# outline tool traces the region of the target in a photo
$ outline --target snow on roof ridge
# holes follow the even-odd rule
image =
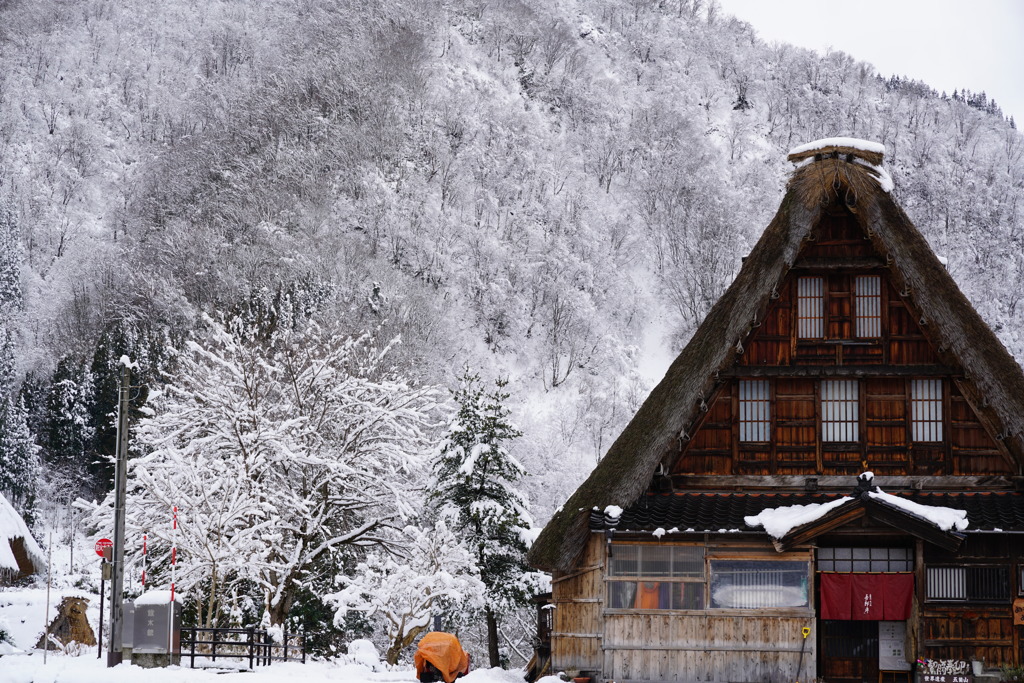
[[[787,156],[800,154],[811,151],[833,147],[846,147],[884,155],[885,151],[885,146],[881,143],[856,138],[846,137],[833,137],[816,140],[793,148],[788,152]]]
[[[901,497],[886,493],[876,487],[876,491],[869,491],[868,495],[874,499],[883,501],[926,520],[945,532],[952,530],[961,531],[965,530],[969,525],[966,511],[946,507],[921,504]]]
[[[833,509],[855,499],[845,496],[826,503],[814,503],[803,505],[794,505],[775,508],[768,508],[753,516],[745,516],[744,520],[747,525],[753,527],[762,526],[768,534],[776,539],[781,539],[794,528],[816,521]]]

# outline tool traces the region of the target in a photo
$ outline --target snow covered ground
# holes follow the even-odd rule
[[[360,664],[343,657],[331,662],[276,663],[269,667],[256,667],[255,671],[233,671],[222,669],[193,669],[178,667],[159,669],[145,669],[126,663],[113,668],[106,667],[106,648],[99,659],[97,646],[79,648],[72,654],[48,652],[45,664],[43,651],[32,649],[44,628],[46,617],[46,588],[0,589],[0,627],[8,632],[18,653],[2,654],[10,649],[0,643],[0,683],[136,683],[143,680],[147,683],[165,683],[217,681],[223,683],[236,679],[244,683],[277,683],[327,681],[342,683],[416,682],[415,671],[410,667],[389,667],[385,664]],[[519,670],[477,669],[461,680],[467,683],[523,683],[523,672]],[[50,619],[55,613],[56,607],[64,595],[84,596],[90,599],[87,616],[94,629],[98,627],[97,595],[74,589],[52,590],[50,598]],[[560,683],[559,678],[549,677],[541,680],[545,683]]]
[[[79,656],[67,656],[50,654],[45,665],[40,650],[31,654],[0,657],[0,679],[6,683],[136,683],[141,680],[151,683],[196,683],[208,681],[227,683],[236,678],[244,683],[287,683],[291,681],[329,681],[341,683],[416,682],[415,672],[411,668],[377,671],[362,665],[341,662],[277,663],[269,667],[259,667],[253,672],[226,673],[222,670],[207,670],[172,667],[161,669],[143,669],[125,663],[111,669],[105,666],[105,657],[97,660],[95,651]],[[517,670],[479,669],[459,680],[468,683],[523,683],[523,673]],[[561,683],[557,677],[545,677],[542,683]]]

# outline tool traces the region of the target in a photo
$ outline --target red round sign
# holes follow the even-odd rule
[[[104,557],[104,549],[113,547],[113,543],[110,539],[102,538],[96,541],[94,548],[96,552],[100,557]]]

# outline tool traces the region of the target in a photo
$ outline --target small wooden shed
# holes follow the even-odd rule
[[[32,536],[21,515],[17,512],[4,495],[0,493],[0,586],[8,585],[40,571],[44,568],[43,552]]]
[[[554,516],[529,552],[531,563],[553,574],[552,670],[579,670],[599,681],[908,681],[917,658],[985,661],[983,666],[1021,665],[1024,628],[1014,616],[1024,605],[1024,373],[956,286],[943,264],[893,199],[880,144],[829,138],[791,151],[796,166],[780,208],[735,279],[592,474]]]

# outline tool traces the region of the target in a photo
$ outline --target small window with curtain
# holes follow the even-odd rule
[[[770,438],[770,386],[768,380],[739,380],[739,441],[744,442],[767,442]]]
[[[710,608],[740,609],[791,608],[808,606],[808,564],[802,561],[714,560],[710,564]]]
[[[912,437],[913,441],[928,442],[934,442],[941,441],[943,437],[943,419],[942,406],[943,402],[942,379],[916,379],[911,381],[911,415]]]
[[[682,546],[614,543],[610,547],[611,551],[608,562],[607,593],[607,604],[608,609],[675,610],[699,610],[704,608],[705,576],[704,547],[695,546]]]
[[[821,339],[824,335],[824,286],[822,277],[800,277],[798,281],[797,304],[797,339]]]
[[[881,336],[881,280],[879,276],[857,276],[855,282],[855,300],[856,334],[857,338],[877,338]]]
[[[824,380],[821,385],[821,410],[822,442],[853,442],[859,440],[859,386],[857,380]]]

